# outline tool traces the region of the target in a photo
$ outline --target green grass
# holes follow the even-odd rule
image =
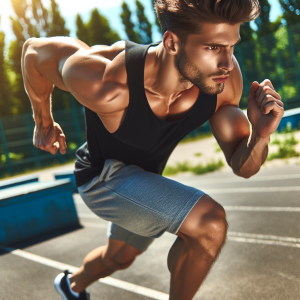
[[[18,153],[9,152],[8,154],[9,158],[13,161],[18,161],[23,159],[24,155],[25,154],[21,153],[16,154]],[[0,163],[6,163],[6,158],[5,154],[1,154],[0,157]]]
[[[177,163],[176,166],[168,166],[164,169],[163,176],[170,176],[175,175],[180,172],[191,172],[197,175],[215,171],[216,170],[218,170],[224,166],[224,164],[222,160],[220,160],[216,162],[213,160],[212,161],[208,163],[205,165],[200,164],[193,166],[189,163],[190,162],[185,161],[182,163]]]
[[[295,147],[299,142],[295,137],[293,132],[289,132],[284,134],[284,138],[285,139],[281,140],[275,135],[275,139],[269,144],[273,145],[277,145],[278,147],[278,151],[274,153],[270,153],[268,156],[267,160],[269,161],[275,159],[284,159],[294,157],[299,157],[300,153],[296,151]]]
[[[218,143],[213,144],[215,145],[215,152],[218,153],[216,152],[221,152],[221,149]]]

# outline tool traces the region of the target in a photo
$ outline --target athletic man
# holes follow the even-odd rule
[[[155,3],[155,9],[162,26],[163,40],[158,44],[142,45],[121,41],[110,46],[98,46],[90,47],[76,39],[65,37],[30,39],[25,43],[22,58],[23,74],[26,90],[32,103],[36,125],[34,133],[34,146],[55,154],[59,149],[63,155],[66,151],[65,136],[60,126],[53,120],[50,102],[53,85],[72,93],[85,108],[87,142],[78,149],[75,167],[75,176],[80,195],[91,210],[100,217],[109,221],[107,245],[97,248],[87,255],[80,270],[74,274],[62,273],[55,278],[55,286],[64,299],[87,299],[86,287],[98,279],[130,266],[138,255],[145,251],[152,241],[167,231],[178,236],[170,250],[167,263],[171,274],[170,300],[189,300],[193,298],[219,253],[226,237],[227,224],[224,208],[209,196],[201,191],[162,177],[162,172],[170,154],[182,138],[208,120],[212,131],[225,155],[227,161],[236,175],[248,178],[257,173],[267,157],[270,134],[275,131],[283,115],[283,105],[281,98],[268,78],[261,83],[253,82],[248,100],[248,116],[252,130],[246,117],[238,107],[242,91],[242,76],[238,63],[233,54],[234,45],[240,40],[239,31],[241,23],[255,19],[260,13],[258,0],[160,0]]]

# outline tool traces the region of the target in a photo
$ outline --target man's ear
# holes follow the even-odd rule
[[[163,43],[164,47],[168,54],[172,55],[176,55],[179,53],[180,47],[180,41],[177,35],[171,31],[169,30],[165,32],[163,36]]]

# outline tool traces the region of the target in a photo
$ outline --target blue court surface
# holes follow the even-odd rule
[[[300,165],[287,165],[264,169],[257,175],[247,180],[237,177],[230,172],[216,172],[200,176],[190,175],[180,175],[171,178],[203,190],[225,207],[229,226],[227,242],[214,266],[194,299],[201,300],[300,300]],[[106,243],[106,230],[107,222],[96,217],[85,205],[77,193],[73,195],[81,227],[71,228],[26,241],[13,247],[0,247],[0,300],[57,300],[61,299],[53,287],[53,279],[62,270],[68,269],[72,271],[81,266],[82,260],[89,251]],[[169,249],[176,237],[166,233],[152,244],[146,252],[138,257],[132,266],[125,270],[116,272],[111,276],[96,282],[87,289],[93,300],[107,300],[168,299],[168,293],[170,277],[167,267],[167,257]]]

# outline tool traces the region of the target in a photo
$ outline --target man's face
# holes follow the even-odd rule
[[[233,68],[233,63],[232,59],[233,51],[233,46],[240,40],[239,32],[240,24],[233,25],[233,26],[225,24],[204,24],[202,33],[198,35],[192,34],[188,35],[184,48],[182,46],[178,55],[177,65],[180,75],[180,82],[190,81],[195,85],[203,92],[207,94],[213,95],[221,93],[224,89],[226,82],[222,83],[215,82],[213,78],[228,76]]]

